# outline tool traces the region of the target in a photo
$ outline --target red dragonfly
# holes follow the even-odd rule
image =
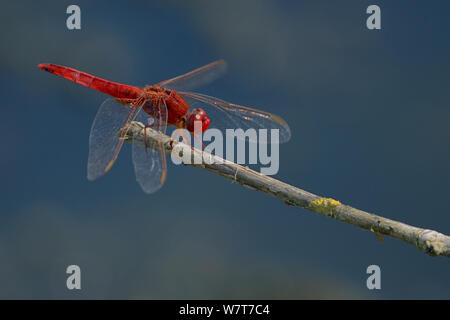
[[[96,116],[91,129],[89,141],[88,172],[87,176],[89,180],[95,180],[104,174],[111,168],[117,157],[123,144],[126,133],[122,129],[132,121],[139,121],[165,134],[167,124],[194,132],[194,121],[201,121],[201,127],[203,132],[207,130],[210,125],[222,130],[236,128],[246,129],[251,128],[279,129],[279,142],[287,142],[290,137],[290,129],[286,122],[279,117],[270,113],[234,104],[202,94],[185,91],[212,81],[225,71],[226,65],[225,60],[219,60],[177,77],[148,86],[140,87],[122,84],[106,80],[72,68],[51,64],[38,64],[39,68],[114,97],[103,102]],[[158,190],[163,184],[166,178],[167,166],[163,146],[154,149],[144,147],[133,143],[132,156],[137,180],[145,193],[152,193]]]

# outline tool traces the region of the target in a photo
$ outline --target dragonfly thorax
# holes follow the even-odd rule
[[[167,124],[175,126],[179,128],[185,128],[192,133],[195,131],[195,123],[199,122],[201,132],[206,131],[210,123],[210,120],[204,110],[200,108],[196,108],[189,112],[189,106],[187,103],[176,91],[162,88],[157,86],[146,86],[143,90],[142,100],[147,101],[143,108],[145,112],[152,116],[159,116],[161,111],[166,108],[167,110]]]

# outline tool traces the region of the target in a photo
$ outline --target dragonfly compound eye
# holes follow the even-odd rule
[[[199,108],[195,108],[197,109],[192,110],[191,114],[188,119],[187,128],[190,132],[194,132],[195,126],[195,122],[200,120],[201,124],[201,128],[202,132],[206,131],[210,123],[210,119],[208,118],[206,113],[203,109]]]

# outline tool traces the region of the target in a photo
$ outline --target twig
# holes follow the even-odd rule
[[[412,226],[373,214],[342,204],[338,201],[330,198],[324,198],[259,173],[255,171],[218,157],[209,153],[197,150],[191,152],[192,148],[186,144],[176,141],[161,133],[150,128],[146,128],[145,136],[147,140],[147,146],[154,147],[156,142],[164,145],[166,153],[170,155],[173,151],[182,156],[183,153],[192,154],[192,160],[200,155],[205,159],[210,160],[197,164],[193,161],[188,164],[205,169],[237,182],[246,187],[269,194],[283,201],[289,205],[297,206],[334,219],[345,222],[364,229],[372,231],[381,242],[383,240],[382,235],[393,237],[413,245],[428,254],[434,256],[440,255],[450,257],[450,237],[436,231]],[[144,145],[144,126],[138,122],[132,122],[127,129],[126,141]]]

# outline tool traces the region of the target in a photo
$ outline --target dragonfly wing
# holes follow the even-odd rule
[[[219,60],[194,70],[183,75],[178,76],[174,78],[167,80],[161,82],[156,85],[162,87],[172,90],[191,90],[193,89],[209,83],[213,81],[222,75],[226,70],[226,64],[225,60]]]
[[[198,107],[204,109],[211,120],[210,128],[217,128],[225,133],[225,129],[241,129],[245,130],[252,128],[256,130],[261,129],[278,129],[280,143],[286,142],[290,139],[291,135],[290,129],[287,123],[281,118],[271,113],[243,106],[238,105],[222,100],[202,94],[179,91],[177,93],[183,97],[189,105],[194,108]],[[251,137],[248,139],[252,142],[259,142],[253,141]]]
[[[118,133],[130,121],[132,120],[137,108],[132,108],[128,105],[123,105],[112,99],[108,99],[103,102],[98,111],[91,128],[89,143],[89,150],[87,171],[87,176],[89,180],[95,180],[104,174],[109,170],[116,159],[123,144],[123,137],[127,132]]]
[[[163,144],[159,144],[155,147],[143,146],[137,143],[133,143],[132,150],[132,155],[136,178],[144,192],[149,193],[153,193],[160,189],[164,183],[166,177],[167,169],[164,146]],[[143,123],[144,125],[149,126],[158,131],[165,133],[167,124],[167,105],[162,101],[157,104],[151,102],[148,100],[143,103],[144,110],[151,110],[151,115],[143,111],[139,113],[135,120]]]

